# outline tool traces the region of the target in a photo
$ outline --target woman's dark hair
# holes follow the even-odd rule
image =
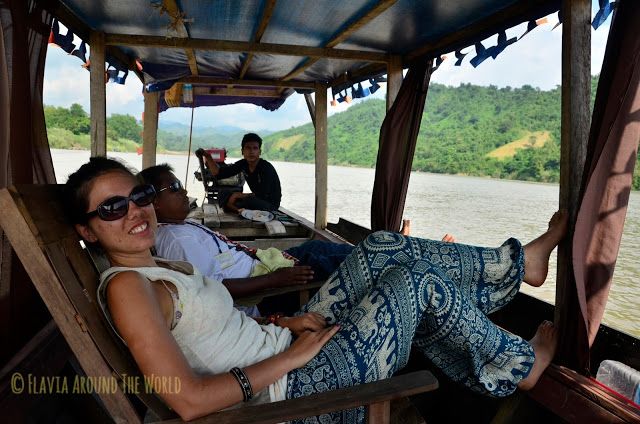
[[[87,224],[86,214],[88,207],[88,196],[94,179],[109,172],[121,172],[130,175],[135,178],[134,173],[120,161],[103,157],[91,157],[89,162],[84,164],[75,172],[69,175],[63,191],[64,195],[64,204],[66,215],[72,224]]]
[[[262,145],[262,141],[261,137],[254,133],[248,133],[243,136],[243,138],[241,142],[241,148],[244,148],[246,143],[251,142],[257,142],[260,149]]]
[[[137,177],[140,181],[140,182],[153,185],[156,190],[161,189],[160,185],[162,182],[162,177],[169,174],[174,172],[174,170],[169,164],[165,163],[147,168],[138,173]]]

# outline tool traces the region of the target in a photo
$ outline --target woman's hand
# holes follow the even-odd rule
[[[316,356],[322,347],[328,342],[331,337],[336,334],[340,327],[336,325],[331,327],[325,328],[319,331],[306,331],[302,333],[298,337],[283,354],[287,356],[287,359],[294,368],[299,368],[307,364],[312,358]]]
[[[277,326],[288,328],[294,335],[299,336],[306,331],[311,331],[316,332],[324,329],[328,326],[325,317],[315,312],[311,312],[300,316],[294,317],[281,317],[276,320]]]

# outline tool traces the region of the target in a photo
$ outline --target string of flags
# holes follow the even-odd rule
[[[475,56],[470,59],[469,63],[475,68],[489,58],[495,59],[500,54],[509,46],[520,40],[539,26],[549,23],[547,17],[529,21],[526,28],[525,32],[518,37],[507,38],[506,29],[498,33],[497,44],[486,48],[481,42],[476,42],[473,47],[475,48]],[[365,97],[374,93],[380,87],[378,83],[387,81],[385,77],[377,77],[369,80],[370,86],[363,88],[361,82],[352,86],[338,86],[332,88],[332,99],[330,105],[335,106],[342,102],[351,103],[352,99]],[[617,6],[617,2],[608,0],[599,0],[599,9],[591,23],[595,31],[605,22]],[[454,66],[461,66],[465,58],[472,50],[464,52],[462,48],[453,52],[456,59]],[[440,66],[449,56],[443,55],[436,58],[432,71],[437,70]],[[551,30],[555,30],[558,26],[562,24],[562,15],[560,10],[558,13],[558,21]],[[347,91],[351,89],[351,94]]]
[[[87,44],[82,39],[77,49],[74,43],[74,33],[68,28],[66,34],[61,34],[59,22],[54,18],[52,24],[48,42],[61,48],[70,55],[77,57],[82,61],[82,65],[85,69],[90,70],[90,60],[87,56]],[[112,82],[119,84],[124,85],[129,72],[128,68],[117,60],[111,57],[107,56],[107,61],[108,65],[105,74],[105,83]],[[136,66],[141,72],[142,68],[140,61],[136,60]]]
[[[518,37],[507,38],[506,30],[501,31],[498,35],[498,40],[496,45],[490,47],[486,47],[480,42],[475,43],[475,56],[468,61],[475,68],[490,57],[494,59],[510,45],[520,40],[536,28],[549,22],[547,17],[536,20],[528,21],[526,31]],[[591,23],[595,31],[605,22],[617,6],[617,2],[608,0],[599,0],[599,9]],[[456,60],[454,66],[461,66],[464,59],[471,51],[464,52],[460,49],[454,52]],[[437,59],[432,71],[433,73],[448,56],[444,55]],[[555,30],[562,22],[562,15],[560,10],[558,13],[558,21],[551,30]]]
[[[358,82],[357,84],[352,86],[349,84],[340,86],[332,87],[332,99],[330,103],[332,106],[336,106],[340,103],[346,102],[347,103],[351,103],[352,99],[359,98],[363,98],[375,93],[380,87],[380,83],[387,81],[386,77],[378,76],[368,79],[369,87],[362,87],[362,82]],[[351,90],[351,95],[347,94],[349,89]]]

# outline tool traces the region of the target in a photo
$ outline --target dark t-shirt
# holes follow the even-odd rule
[[[280,206],[281,198],[281,187],[279,178],[275,169],[269,162],[263,159],[259,159],[256,168],[253,173],[250,173],[248,163],[244,158],[232,164],[219,170],[217,177],[221,179],[230,177],[242,172],[253,194],[257,197],[271,204],[276,209]]]

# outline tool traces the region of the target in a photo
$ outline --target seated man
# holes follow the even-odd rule
[[[167,163],[144,169],[138,176],[146,183],[151,184],[155,187],[157,194],[154,206],[159,224],[156,236],[156,249],[158,256],[168,259],[188,261],[204,275],[222,282],[234,297],[249,296],[264,289],[305,283],[313,279],[324,280],[336,269],[354,247],[350,245],[333,243],[316,240],[308,241],[299,246],[288,249],[280,255],[286,258],[296,258],[298,265],[294,266],[288,265],[266,274],[252,277],[260,267],[261,260],[256,257],[256,251],[243,246],[204,226],[185,219],[190,211],[187,193],[173,173],[173,169]],[[257,309],[244,310],[247,314],[257,316]]]
[[[235,213],[244,208],[270,211],[279,209],[281,198],[281,187],[278,175],[274,167],[267,161],[260,158],[262,140],[257,134],[249,133],[244,135],[241,144],[242,159],[229,166],[221,168],[203,148],[196,151],[196,155],[202,157],[211,174],[221,179],[227,178],[238,174],[242,172],[250,188],[253,193],[234,193],[220,198],[220,206],[227,208]]]

